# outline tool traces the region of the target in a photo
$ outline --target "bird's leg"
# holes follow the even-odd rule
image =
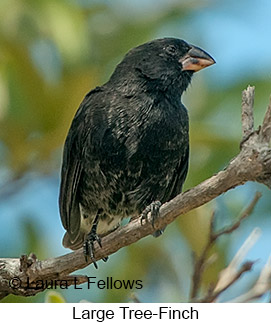
[[[155,201],[153,202],[145,208],[145,209],[141,214],[141,225],[143,224],[143,220],[146,220],[144,221],[148,222],[148,214],[150,211],[151,215],[151,222],[153,227],[154,227],[154,223],[156,218],[159,216],[159,212],[161,205],[162,205],[160,201]]]
[[[96,269],[98,268],[94,255],[94,241],[98,241],[97,242],[102,249],[101,239],[97,233],[97,228],[99,220],[99,212],[98,212],[93,222],[93,224],[91,230],[87,236],[84,242],[83,247],[83,251],[85,256],[86,262],[88,259],[88,255],[91,259]],[[101,259],[104,261],[108,261],[108,257],[105,257]]]
[[[83,247],[83,251],[85,256],[85,260],[88,261],[88,255],[91,259],[96,269],[98,268],[94,255],[94,241],[98,241],[97,242],[101,248],[102,247],[100,238],[97,234],[97,227],[99,220],[99,213],[97,213],[90,231],[87,236],[84,242]]]

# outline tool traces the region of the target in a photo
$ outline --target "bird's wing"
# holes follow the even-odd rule
[[[172,182],[170,186],[171,186],[171,193],[169,197],[169,200],[173,198],[177,195],[181,193],[183,184],[186,178],[188,170],[189,154],[189,147],[188,144],[184,154],[179,162],[178,166],[176,168],[174,173]]]
[[[81,104],[74,118],[65,142],[63,154],[59,200],[59,204],[60,214],[63,226],[68,231],[70,242],[72,243],[76,242],[80,233],[80,213],[78,193],[78,189],[82,174],[83,166],[82,164],[85,144],[89,128],[86,124],[85,112],[90,103],[90,97],[95,90],[92,90],[85,98]]]
[[[59,203],[61,219],[64,227],[69,233],[71,237],[75,235],[79,232],[80,226],[80,214],[79,205],[77,201],[77,196],[78,186],[80,179],[82,171],[82,166],[81,162],[80,157],[77,153],[78,147],[77,149],[78,134],[71,128],[68,136],[66,140],[64,149],[62,166],[61,177],[60,193],[59,198]]]

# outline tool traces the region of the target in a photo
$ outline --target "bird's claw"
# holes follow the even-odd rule
[[[87,236],[84,242],[83,246],[83,250],[85,257],[86,262],[88,261],[88,257],[90,257],[96,269],[98,268],[94,254],[94,243],[96,240],[100,247],[102,247],[101,244],[101,240],[99,236],[94,232],[90,232]]]
[[[98,269],[98,266],[95,258],[94,251],[94,243],[96,240],[101,249],[102,248],[101,239],[97,233],[95,232],[90,232],[84,242],[83,246],[83,250],[85,257],[86,263],[88,260],[88,258],[89,256],[93,263],[95,268]],[[101,259],[105,262],[108,260],[108,257],[105,257]]]
[[[141,225],[143,224],[143,220],[146,220],[144,221],[148,222],[148,214],[150,211],[151,215],[151,222],[154,229],[154,223],[156,219],[159,215],[159,211],[161,206],[162,205],[160,201],[155,201],[153,202],[145,208],[146,209],[142,212],[140,222],[141,220]]]

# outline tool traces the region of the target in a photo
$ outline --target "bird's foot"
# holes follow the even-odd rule
[[[98,266],[95,258],[94,251],[94,243],[96,240],[101,249],[102,248],[101,239],[98,234],[94,231],[92,230],[87,236],[84,242],[83,246],[83,250],[85,257],[86,263],[88,260],[88,256],[90,257],[93,263],[95,268],[98,269]],[[108,260],[108,257],[105,257],[101,259],[105,262]]]
[[[144,219],[147,223],[148,221],[148,214],[150,211],[151,215],[151,222],[153,227],[154,227],[154,223],[156,219],[159,215],[159,211],[161,206],[162,205],[160,201],[155,201],[145,208],[145,209],[141,214],[141,224],[142,226]]]

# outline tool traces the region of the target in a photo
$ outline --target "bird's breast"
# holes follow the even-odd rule
[[[178,150],[180,146],[188,142],[188,138],[189,124],[187,111],[183,105],[179,104],[172,104],[167,101],[163,101],[159,104],[154,106],[143,114],[139,120],[136,129],[137,135],[140,139],[139,141],[143,147],[155,149],[158,152],[162,150]]]

